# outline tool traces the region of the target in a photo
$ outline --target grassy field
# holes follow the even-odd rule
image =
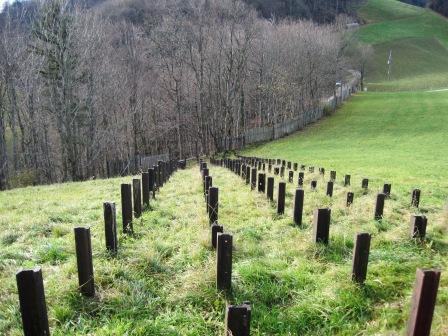
[[[257,155],[265,157],[279,157],[306,163],[320,165],[337,170],[341,175],[346,173],[356,176],[358,180],[367,177],[374,179],[378,186],[382,183],[388,181],[392,183],[393,187],[405,197],[413,187],[420,187],[425,196],[427,206],[434,206],[440,209],[446,205],[448,185],[448,143],[447,139],[448,129],[448,114],[445,109],[448,104],[448,92],[419,92],[403,93],[362,93],[354,97],[332,116],[286,138],[244,151],[248,155]]]
[[[372,44],[374,51],[374,58],[368,65],[366,82],[369,90],[382,91],[410,91],[448,87],[448,20],[429,10],[405,4],[396,0],[369,0],[365,6],[360,10],[360,17],[368,24],[361,27],[356,34],[358,39],[365,43]],[[391,78],[387,79],[387,62],[391,49],[393,58]]]
[[[363,196],[359,186],[352,187],[357,196],[353,207],[347,209],[343,203],[347,189],[337,182],[333,200],[324,195],[324,178],[306,172],[304,222],[303,228],[296,228],[292,222],[293,184],[288,184],[285,216],[277,216],[275,209],[262,194],[253,191],[239,178],[223,168],[211,167],[214,184],[220,188],[220,223],[234,235],[234,257],[233,292],[227,296],[215,291],[214,274],[215,252],[209,248],[209,230],[202,193],[200,175],[197,166],[175,174],[143,217],[134,223],[135,237],[120,236],[120,251],[116,259],[105,254],[102,215],[102,201],[115,200],[119,209],[119,183],[130,178],[21,189],[0,193],[0,225],[1,229],[0,272],[0,335],[21,335],[21,325],[14,274],[21,267],[42,266],[52,335],[219,335],[223,333],[225,302],[240,303],[246,299],[253,303],[252,335],[321,335],[398,334],[403,331],[409,311],[410,296],[417,267],[438,267],[446,269],[448,250],[446,215],[426,205],[420,210],[428,216],[430,225],[427,241],[420,243],[408,239],[408,219],[413,210],[409,207],[408,200],[393,192],[391,200],[387,201],[384,220],[381,224],[372,220],[375,188]],[[80,225],[91,226],[97,296],[93,299],[86,299],[78,295],[73,228]],[[373,235],[368,278],[364,287],[355,286],[350,279],[351,255],[354,233],[368,231]],[[331,235],[329,247],[311,243],[311,222],[313,209],[329,205],[332,209]],[[448,324],[443,318],[448,312],[448,283],[445,275],[441,283],[433,327],[433,335],[446,335]],[[314,178],[318,180],[318,192],[310,192],[309,183]]]

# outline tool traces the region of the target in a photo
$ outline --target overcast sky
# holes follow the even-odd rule
[[[3,7],[5,3],[9,1],[10,0],[0,0],[0,10],[3,10]]]

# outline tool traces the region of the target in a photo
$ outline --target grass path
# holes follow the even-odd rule
[[[448,250],[445,230],[437,214],[428,209],[429,224],[428,241],[421,245],[407,240],[407,220],[412,210],[394,192],[386,207],[387,220],[380,225],[371,220],[375,185],[367,195],[361,196],[359,187],[353,188],[357,196],[352,208],[346,209],[343,201],[347,189],[338,183],[335,187],[335,196],[332,200],[324,196],[324,180],[315,174],[306,174],[304,227],[300,229],[292,225],[293,184],[287,186],[286,215],[279,216],[263,195],[253,191],[239,178],[223,168],[211,166],[210,171],[214,185],[220,188],[220,223],[234,235],[233,292],[228,298],[215,291],[215,253],[209,246],[209,231],[198,167],[177,172],[162,189],[151,210],[133,224],[137,235],[131,239],[120,235],[120,251],[117,258],[110,258],[104,251],[102,204],[103,200],[116,200],[119,209],[119,184],[129,178],[21,189],[0,193],[0,226],[2,230],[0,256],[0,334],[21,335],[21,328],[14,274],[19,267],[42,265],[52,331],[52,335],[222,335],[225,302],[240,303],[248,299],[253,305],[252,335],[349,335],[399,332],[403,329],[407,316],[416,267],[446,267]],[[97,297],[93,300],[84,299],[77,292],[76,264],[72,230],[77,225],[91,225]],[[366,287],[359,288],[350,281],[351,254],[354,234],[362,230],[373,233],[371,259]],[[311,243],[311,222],[313,209],[321,206],[332,206],[332,216],[330,246],[324,247]],[[448,326],[442,318],[448,311],[448,284],[445,276],[442,280],[434,323],[434,335],[445,335]],[[318,192],[311,192],[308,186],[312,178],[318,179]],[[15,229],[23,226],[23,232]]]

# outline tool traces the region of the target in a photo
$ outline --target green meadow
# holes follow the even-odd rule
[[[406,91],[427,90],[448,87],[448,20],[432,11],[403,3],[396,0],[369,0],[365,6],[360,9],[359,16],[366,23],[356,33],[356,37],[363,42],[372,45],[374,50],[373,59],[368,63],[366,78],[368,90],[381,91]],[[387,63],[390,51],[392,51],[392,60],[391,75],[388,79],[387,72],[388,68]]]
[[[359,181],[353,178],[353,187],[345,188],[339,179],[335,186],[333,199],[325,196],[325,177],[305,172],[305,201],[303,227],[294,226],[292,219],[294,184],[287,183],[286,215],[278,216],[274,204],[270,204],[265,195],[251,190],[241,179],[223,168],[211,166],[210,173],[220,193],[219,221],[234,238],[232,293],[218,293],[215,287],[215,253],[210,247],[210,231],[206,213],[199,170],[196,165],[186,170],[177,172],[164,187],[141,218],[134,222],[135,235],[131,237],[119,233],[119,254],[114,258],[105,252],[102,201],[115,201],[120,209],[119,186],[126,178],[18,189],[0,193],[0,293],[0,334],[22,335],[15,278],[15,272],[22,267],[42,266],[52,335],[222,335],[224,331],[224,312],[226,303],[252,302],[251,335],[353,335],[402,334],[409,312],[416,267],[437,267],[445,269],[448,258],[447,216],[425,201],[418,212],[427,214],[430,225],[427,240],[420,242],[409,238],[408,217],[416,211],[409,206],[409,200],[393,190],[385,208],[385,219],[379,223],[372,219],[377,186],[373,183],[368,193],[362,193]],[[96,295],[93,299],[84,298],[78,292],[73,228],[77,226],[91,226]],[[369,231],[373,236],[367,281],[364,286],[354,285],[350,275],[354,234]],[[315,208],[324,206],[332,208],[329,246],[312,243],[312,215]],[[443,317],[448,313],[448,278],[442,277],[432,335],[445,335],[448,326]],[[355,191],[355,203],[349,209],[344,205],[347,190]],[[318,180],[317,191],[311,191],[309,186],[312,179]],[[120,211],[117,227],[121,228]]]

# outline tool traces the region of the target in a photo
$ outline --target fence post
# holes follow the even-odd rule
[[[248,166],[246,166],[246,177],[245,175],[246,180],[246,184],[249,184],[250,182],[251,168],[248,164]]]
[[[264,193],[266,190],[266,174],[264,173],[259,173],[258,178],[258,191]]]
[[[347,207],[352,205],[354,200],[354,193],[352,192],[348,192],[347,194],[346,205]]]
[[[93,269],[92,254],[91,241],[90,228],[78,227],[74,228],[75,235],[76,251],[78,274],[79,283],[80,291],[84,296],[93,297],[95,293],[94,282]]]
[[[137,218],[141,217],[142,210],[141,189],[141,184],[140,179],[133,179],[133,197],[134,209],[135,217]]]
[[[284,214],[285,204],[286,185],[286,183],[284,182],[280,182],[279,184],[278,199],[277,214]]]
[[[356,235],[355,239],[355,243],[353,252],[352,275],[352,280],[356,282],[361,284],[365,282],[367,271],[370,247],[371,237],[370,233],[361,233]]]
[[[431,270],[417,269],[416,274],[416,280],[413,293],[411,310],[406,333],[407,336],[429,336],[431,328],[432,321],[435,305],[441,272],[438,270]]]
[[[217,268],[216,279],[217,289],[226,291],[231,289],[232,262],[232,253],[233,239],[232,235],[223,233],[217,233]]]
[[[418,208],[419,206],[421,190],[419,189],[415,189],[412,191],[411,206]]]
[[[383,217],[384,206],[386,195],[383,193],[379,193],[377,196],[376,204],[375,209],[375,217],[374,215],[375,220],[381,220]]]
[[[385,194],[386,198],[389,198],[391,193],[391,184],[387,183],[385,185],[384,183],[383,190],[383,194]]]
[[[426,216],[421,215],[417,216],[418,215],[413,215],[411,216],[410,225],[410,233],[412,238],[417,238],[424,239],[426,234],[427,223],[427,219]]]
[[[315,242],[320,242],[327,245],[329,240],[329,230],[331,213],[331,209],[327,208],[322,208],[314,210],[313,229],[313,236]]]
[[[293,171],[289,171],[288,179],[289,183],[293,183],[294,172]]]
[[[132,218],[133,220],[132,207],[132,189],[131,184],[121,184],[121,195],[122,211],[122,215],[123,233],[132,233],[133,231]]]
[[[330,197],[334,196],[333,195],[333,183],[334,182],[330,181],[328,183],[327,181],[327,186],[326,195]]]
[[[215,187],[211,187],[210,189],[209,187],[209,196],[208,194],[209,200],[209,223],[210,225],[218,221],[218,212],[219,202],[218,197],[219,189]]]
[[[211,243],[213,248],[216,248],[217,244],[217,234],[219,233],[223,233],[223,226],[215,222],[211,227]]]
[[[304,190],[302,189],[296,189],[295,195],[294,208],[294,223],[299,226],[303,225],[302,224],[303,205],[304,201]]]
[[[152,197],[155,198],[155,170],[154,168],[150,168],[148,170],[149,182],[149,186],[150,194],[152,191]]]
[[[293,166],[294,171],[297,171],[298,169],[298,163],[294,163]]]
[[[299,187],[303,186],[304,178],[304,172],[299,172],[298,185]]]
[[[143,203],[145,208],[149,207],[150,194],[149,187],[149,176],[148,172],[143,172],[142,175],[142,187]]]
[[[274,177],[268,177],[267,186],[267,197],[272,203],[273,199],[274,181]]]
[[[114,254],[117,253],[118,241],[117,241],[116,218],[116,208],[114,202],[106,202],[103,204],[105,227],[105,235],[106,249]]]
[[[250,302],[245,302],[241,305],[227,305],[226,309],[225,320],[226,336],[250,336],[251,309]]]
[[[362,180],[362,189],[364,189],[366,191],[368,188],[369,183],[369,179],[365,178]]]
[[[311,183],[311,189],[314,190],[316,189],[317,185],[317,181],[316,180],[312,180]]]
[[[333,181],[337,180],[336,179],[336,171],[330,171],[330,179]]]
[[[251,177],[251,190],[254,190],[256,188],[257,178],[257,170],[256,168],[252,168]]]
[[[349,175],[345,175],[344,180],[344,186],[350,186],[350,182],[351,176]]]
[[[50,336],[46,303],[43,281],[41,267],[37,267],[33,269],[20,270],[16,275],[16,279],[18,291],[24,336]]]

